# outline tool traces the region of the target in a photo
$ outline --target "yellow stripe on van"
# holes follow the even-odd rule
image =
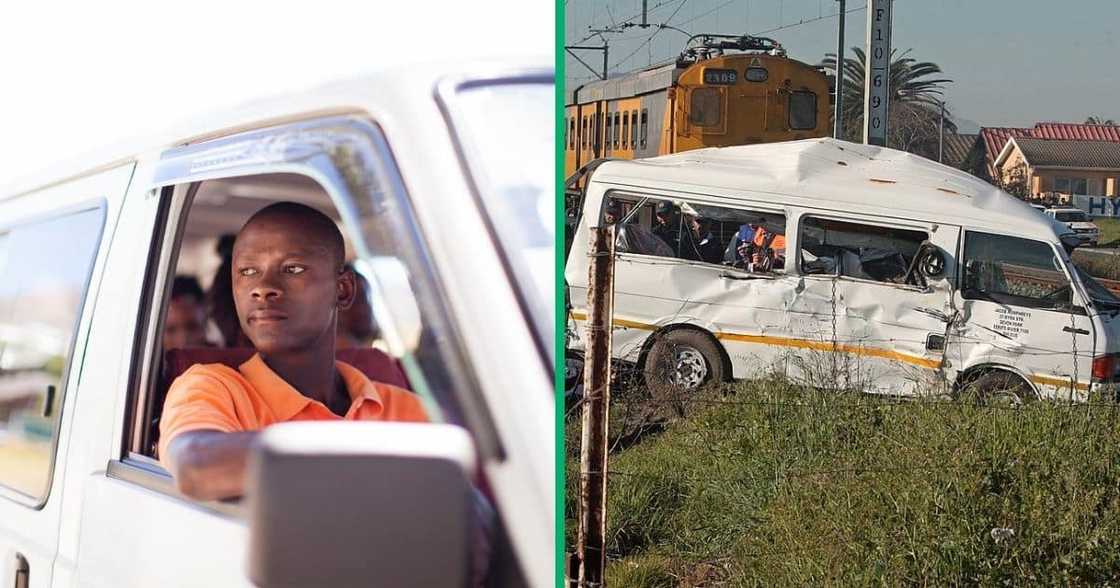
[[[1031,375],[1029,377],[1030,381],[1036,384],[1054,386],[1060,388],[1067,388],[1071,385],[1069,379],[1050,376]],[[1088,382],[1077,382],[1074,389],[1081,390],[1088,390],[1090,386]]]
[[[717,339],[825,351],[838,351],[861,356],[876,357],[898,361],[930,369],[935,369],[941,366],[941,359],[933,359],[905,354],[887,349],[814,340],[723,332],[712,333]],[[656,325],[621,319],[613,319],[612,324],[614,326],[653,331],[657,329]],[[586,313],[570,312],[571,318],[578,321],[586,321]]]

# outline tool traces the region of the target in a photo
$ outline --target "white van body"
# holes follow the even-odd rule
[[[616,358],[641,365],[658,341],[680,328],[700,332],[718,351],[719,357],[706,358],[710,374],[713,362],[722,362],[724,377],[747,378],[776,373],[824,387],[852,388],[897,395],[940,395],[985,371],[1002,370],[1021,379],[1038,398],[1085,398],[1091,390],[1111,391],[1115,367],[1110,355],[1120,351],[1118,311],[1106,292],[1091,298],[1088,281],[1076,274],[1052,222],[1022,202],[968,174],[907,153],[826,138],[784,143],[700,150],[636,161],[604,161],[589,177],[580,220],[565,271],[571,302],[569,346],[581,351],[586,312],[589,241],[607,197],[633,205],[628,223],[642,223],[653,203],[669,200],[677,207],[725,217],[747,209],[754,215],[785,219],[786,259],[779,271],[760,274],[722,264],[629,252],[616,252],[612,350]],[[941,277],[922,286],[803,271],[818,243],[804,236],[812,226],[865,227],[874,232],[920,235],[942,253],[945,267]],[[1001,243],[1021,244],[1052,258],[1027,276],[1049,272],[1072,290],[1072,298],[1059,309],[1027,297],[986,299],[987,290],[961,291],[968,236],[991,252]],[[1013,268],[1003,273],[1003,288],[1021,279]],[[975,270],[999,264],[998,250],[988,266],[976,263]],[[1065,298],[1064,290],[1050,297]]]
[[[554,84],[551,60],[444,64],[377,74],[194,121],[186,128],[63,167],[0,191],[0,276],[4,275],[4,237],[7,230],[77,209],[103,212],[90,270],[56,401],[57,419],[51,445],[53,464],[41,496],[13,490],[0,478],[0,583],[9,585],[22,573],[34,588],[53,586],[250,586],[246,573],[247,522],[237,505],[197,503],[178,494],[159,464],[129,452],[129,406],[137,378],[144,377],[144,352],[158,313],[145,313],[146,294],[168,281],[167,251],[158,249],[159,236],[176,230],[178,207],[190,183],[230,176],[280,172],[308,176],[323,186],[341,213],[347,233],[361,234],[359,193],[405,195],[392,206],[409,206],[426,265],[408,271],[430,272],[443,288],[434,293],[454,332],[447,333],[467,369],[472,391],[460,390],[489,424],[471,432],[512,552],[508,554],[526,586],[547,586],[554,581],[555,526],[554,403],[550,333],[539,328],[553,322],[551,310],[543,318],[511,272],[510,252],[500,250],[490,211],[480,202],[478,179],[469,173],[478,162],[465,150],[471,146],[454,123],[458,89],[474,83]],[[392,302],[374,310],[382,326],[415,318],[397,316]],[[549,191],[540,210],[552,212],[553,195]],[[551,134],[540,141],[553,146]]]

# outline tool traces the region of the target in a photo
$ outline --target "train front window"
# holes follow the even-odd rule
[[[792,92],[789,96],[789,126],[791,130],[813,130],[817,125],[817,98],[814,93],[805,91]]]
[[[721,97],[717,88],[697,88],[691,91],[691,98],[689,118],[690,123],[697,126],[715,126],[721,123]]]

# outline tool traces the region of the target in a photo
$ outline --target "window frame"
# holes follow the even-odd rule
[[[18,228],[50,221],[69,215],[95,210],[100,213],[100,223],[93,249],[93,255],[86,273],[66,354],[66,363],[60,376],[54,404],[57,412],[51,428],[51,440],[50,459],[47,469],[43,496],[32,496],[0,480],[0,495],[13,501],[36,510],[42,510],[49,501],[53,489],[54,475],[58,460],[59,442],[66,400],[78,337],[84,320],[94,273],[102,259],[102,249],[105,244],[105,229],[108,223],[108,200],[103,197],[86,199],[57,209],[34,214],[9,223],[0,223],[0,232],[8,234]]]
[[[194,193],[202,181],[257,175],[287,173],[306,176],[318,183],[338,212],[348,233],[362,238],[357,207],[363,205],[366,192],[349,192],[320,170],[336,163],[328,156],[323,163],[301,152],[290,157],[277,151],[272,159],[266,157],[245,159],[213,157],[234,145],[255,144],[269,137],[298,136],[322,151],[339,144],[355,147],[358,155],[371,157],[367,163],[385,174],[384,185],[389,187],[389,197],[413,223],[411,229],[421,248],[415,255],[426,258],[428,239],[415,219],[413,195],[406,189],[383,130],[366,115],[340,115],[321,117],[232,134],[204,142],[165,149],[148,190],[158,190],[161,198],[149,251],[131,361],[123,426],[114,433],[120,435],[120,450],[108,462],[105,475],[185,500],[203,508],[240,518],[244,508],[238,503],[198,502],[178,494],[169,474],[157,461],[133,449],[146,438],[136,439],[136,431],[147,423],[136,419],[142,409],[146,421],[152,410],[147,403],[158,373],[157,339],[162,330],[171,281]],[[465,428],[474,440],[480,460],[504,461],[505,451],[480,388],[481,382],[465,355],[461,331],[449,308],[442,304],[435,311],[446,330],[451,375],[455,380],[457,410],[461,410]],[[435,299],[446,299],[446,284],[430,266],[421,278],[429,282]]]
[[[1020,308],[1065,314],[1082,315],[1088,314],[1085,302],[1089,297],[1082,293],[1079,281],[1073,279],[1070,269],[1059,253],[1059,249],[1052,243],[1019,235],[996,232],[985,230],[966,229],[962,233],[960,241],[960,261],[958,268],[957,282],[963,299],[980,301]],[[1069,308],[1060,308],[1026,305],[1017,302],[999,301],[989,297],[970,296],[966,294],[965,283],[968,260],[968,237],[973,233],[1012,239],[1019,239],[1039,243],[1048,248],[1053,258],[1059,262],[1060,270],[1070,288]],[[1007,294],[1019,298],[1026,298],[1015,295]],[[1080,301],[1074,299],[1080,297]]]
[[[692,88],[689,93],[688,112],[687,120],[690,125],[698,127],[702,129],[711,129],[714,133],[723,127],[725,117],[724,112],[725,94],[720,87],[703,86],[701,87]],[[696,100],[698,95],[702,96],[706,94],[711,95],[715,97],[715,111],[717,115],[714,122],[708,122],[698,121],[696,117]]]

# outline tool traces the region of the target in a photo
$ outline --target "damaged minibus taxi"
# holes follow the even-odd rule
[[[707,149],[636,161],[603,161],[587,176],[581,217],[565,269],[569,293],[568,371],[579,370],[586,312],[590,228],[607,224],[616,225],[612,356],[637,366],[651,390],[691,391],[706,382],[780,374],[811,385],[910,396],[955,394],[967,386],[981,394],[1014,403],[1036,398],[1086,400],[1092,393],[1111,394],[1119,371],[1120,300],[1071,263],[1072,235],[1015,198],[970,175],[909,153],[826,138],[776,144]]]

